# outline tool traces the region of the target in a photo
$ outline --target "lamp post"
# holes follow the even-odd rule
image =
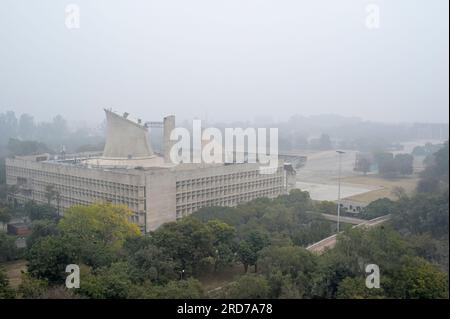
[[[180,272],[180,280],[184,279],[183,278],[183,275],[185,271],[183,268]]]
[[[337,206],[338,204],[337,215],[337,233],[339,233],[340,229],[340,209],[341,205],[340,201],[341,197],[341,169],[342,163],[341,156],[346,152],[342,151],[338,151],[340,150],[336,151],[338,153],[339,161],[338,180],[338,201]]]

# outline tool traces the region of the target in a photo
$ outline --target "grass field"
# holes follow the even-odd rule
[[[382,188],[353,196],[345,198],[348,199],[366,203],[369,203],[377,199],[386,197],[392,199],[396,199],[394,194],[392,192],[394,188],[399,187],[403,188],[408,195],[412,194],[415,190],[419,178],[416,174],[410,177],[405,177],[389,179],[383,178],[377,175],[362,175],[358,176],[354,176],[346,177],[342,178],[342,182],[352,183],[356,184],[378,186]]]

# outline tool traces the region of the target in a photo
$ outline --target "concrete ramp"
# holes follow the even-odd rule
[[[333,248],[336,244],[337,234],[334,234],[315,243],[311,245],[306,248],[307,250],[315,253],[322,254],[325,250]],[[371,220],[368,220],[361,223],[353,226],[353,228],[369,228],[377,226],[389,220],[391,215],[384,215]]]

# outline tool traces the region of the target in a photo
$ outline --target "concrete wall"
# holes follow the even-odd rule
[[[148,140],[148,130],[144,127],[125,118],[110,111],[105,110],[107,121],[107,131],[106,142],[103,155],[104,157],[121,158],[128,158],[129,156],[136,157],[146,157],[154,155]]]
[[[174,173],[165,169],[164,171],[147,173],[145,177],[146,179],[146,232],[154,230],[164,223],[171,222],[176,220],[176,178]]]
[[[175,116],[171,115],[164,118],[163,125],[163,145],[164,159],[167,163],[171,162],[170,157],[170,151],[175,142],[170,140],[170,136],[171,132],[175,129]]]
[[[17,158],[6,160],[7,185],[19,185],[19,191],[13,196],[20,202],[33,200],[39,203],[46,203],[47,186],[51,184],[59,195],[59,203],[54,199],[52,204],[59,207],[61,212],[74,205],[88,205],[92,203],[106,201],[116,204],[126,204],[135,214],[131,219],[144,229],[145,223],[145,177],[132,171],[114,171],[82,167],[73,165],[48,162],[39,162]]]
[[[214,206],[234,206],[261,197],[273,198],[286,192],[284,181],[284,176],[283,167],[280,165],[274,174],[259,174],[259,165],[246,163],[247,164],[223,165],[212,166],[195,169],[180,170],[176,172],[176,206],[178,218],[188,215],[203,207]]]

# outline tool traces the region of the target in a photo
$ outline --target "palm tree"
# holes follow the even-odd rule
[[[55,185],[51,184],[47,184],[45,188],[46,191],[45,196],[47,200],[47,204],[50,206],[53,200],[57,197],[58,193],[55,189]]]

